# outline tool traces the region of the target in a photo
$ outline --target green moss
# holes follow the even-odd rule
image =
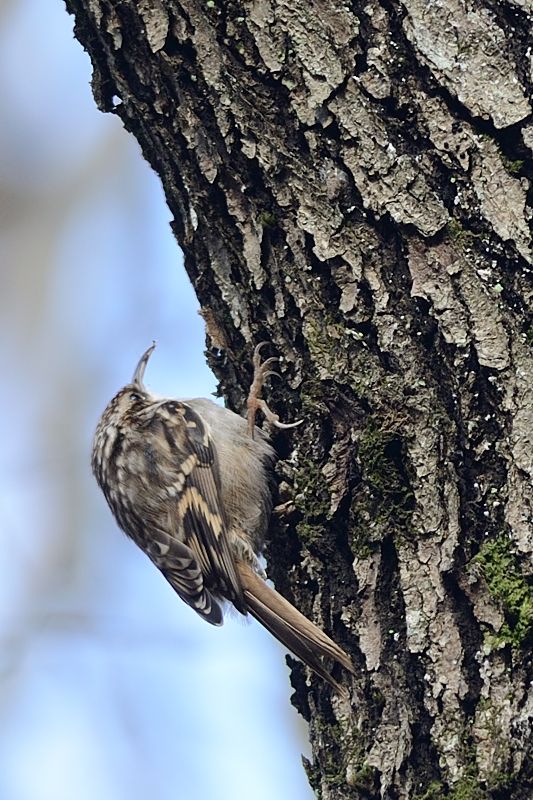
[[[341,730],[339,725],[335,723],[328,723],[321,719],[317,720],[317,729],[320,729],[320,738],[323,742],[327,743],[331,742],[331,746],[327,746],[320,751],[320,763],[315,765],[309,765],[314,774],[310,780],[312,787],[316,791],[324,779],[327,783],[329,788],[338,788],[346,785],[346,780],[345,776],[346,770],[344,759],[337,759],[339,753],[338,746],[342,738]]]
[[[516,779],[512,774],[501,771],[494,771],[487,776],[487,787],[493,792],[497,792],[500,794],[505,791],[510,793],[513,788],[516,784]]]
[[[474,772],[474,767],[470,767],[462,778],[450,788],[446,785],[438,781],[431,782],[423,793],[415,796],[412,800],[487,800],[488,796],[487,790],[480,785],[478,777]]]
[[[506,156],[502,151],[497,139],[489,134],[481,134],[480,139],[495,144],[498,154],[505,169],[513,175],[519,173],[525,162],[519,159],[513,160]]]
[[[516,555],[512,552],[510,540],[506,536],[502,535],[494,540],[485,543],[472,561],[480,567],[491,595],[496,599],[503,609],[505,621],[500,630],[492,640],[494,644],[509,644],[514,647],[521,647],[533,631],[533,589],[522,575]]]
[[[330,499],[319,464],[308,459],[304,459],[300,462],[296,479],[296,483],[298,488],[298,492],[295,498],[295,505],[307,519],[323,519],[328,514],[330,505]]]
[[[331,311],[324,313],[320,308],[320,315],[314,318],[307,315],[303,323],[303,330],[311,360],[316,367],[321,387],[316,394],[323,396],[324,390],[323,382],[327,380],[334,381],[337,385],[350,387],[357,396],[368,400],[375,399],[387,407],[404,402],[404,397],[400,396],[397,377],[384,372],[377,358],[371,353],[368,336],[358,330],[347,327],[345,319]],[[309,294],[309,303],[313,299]]]
[[[510,174],[514,175],[518,174],[524,165],[524,160],[512,160],[501,154],[502,161],[505,168]]]
[[[333,794],[344,797],[359,797],[361,791],[365,797],[373,796],[376,785],[376,769],[365,762],[365,750],[362,737],[354,730],[345,730],[337,723],[327,722],[324,718],[318,717],[313,724],[317,738],[322,744],[319,753],[319,762],[311,763],[306,759],[302,759],[310,784],[319,799],[323,782],[327,784],[329,790],[339,790]],[[354,795],[354,789],[359,791]]]
[[[465,229],[457,219],[453,218],[447,224],[446,229],[451,239],[459,243],[470,245],[476,240],[483,239],[485,234],[471,232]]]
[[[372,518],[378,530],[386,529],[403,536],[411,530],[411,520],[414,507],[414,495],[407,472],[406,461],[406,449],[398,431],[387,427],[385,421],[370,417],[359,439],[358,456],[364,485],[356,504],[356,524],[355,543],[356,549],[360,554],[360,546],[364,547],[367,540],[367,519]],[[364,531],[363,537],[360,541],[356,530]]]
[[[360,790],[365,790],[370,791],[374,785],[376,774],[376,769],[365,762],[364,761],[360,768],[356,770],[350,782],[350,785]]]
[[[340,321],[336,321],[331,315],[326,315],[322,318],[309,320],[305,326],[305,335],[312,360],[323,367],[330,368],[334,373],[338,372],[339,362],[344,361],[349,340],[345,327]],[[344,340],[345,346],[341,345]]]
[[[276,227],[278,221],[276,214],[268,211],[263,211],[258,214],[257,218],[257,222],[264,228],[272,228]]]
[[[324,535],[324,525],[316,524],[310,524],[306,522],[299,522],[296,527],[296,531],[299,539],[302,544],[308,547],[314,545],[319,544]]]
[[[339,788],[346,785],[345,769],[343,764],[339,764],[333,755],[326,754],[322,768],[322,774],[327,782],[329,788]]]
[[[321,787],[321,775],[319,767],[304,756],[302,756],[302,764],[306,773],[309,784],[316,797],[316,800],[321,800],[322,796]]]
[[[314,413],[326,413],[328,409],[324,399],[324,388],[322,383],[318,380],[307,380],[302,385],[300,391],[300,400],[305,418],[309,418]]]
[[[456,218],[451,218],[447,224],[446,229],[451,238],[455,240],[461,236],[464,233],[464,229]]]
[[[437,781],[432,781],[425,790],[422,794],[418,794],[414,796],[413,800],[441,800],[444,796],[443,791],[443,787],[441,783]]]
[[[297,534],[302,543],[308,546],[320,542],[324,535],[324,524],[329,515],[330,503],[330,497],[319,464],[309,459],[301,460],[295,479],[297,493],[294,499],[295,506],[301,513],[303,518],[296,526]]]
[[[447,796],[451,800],[487,800],[488,795],[486,789],[481,787],[477,775],[466,775],[455,784]]]

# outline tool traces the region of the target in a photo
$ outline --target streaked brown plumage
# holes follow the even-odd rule
[[[155,398],[143,385],[144,370],[155,345],[151,346],[140,360],[131,383],[119,391],[106,408],[98,424],[93,443],[92,470],[119,525],[151,559],[178,594],[195,612],[214,625],[223,624],[222,603],[228,600],[242,614],[250,613],[290,650],[337,690],[342,688],[322,664],[322,657],[331,658],[353,673],[349,655],[260,578],[257,557],[261,551],[272,507],[272,468],[276,457],[266,435],[252,424],[257,406],[276,424],[286,428],[257,396],[273,359],[260,364],[258,348],[255,355],[254,392],[249,401],[251,423],[206,399],[179,400]]]

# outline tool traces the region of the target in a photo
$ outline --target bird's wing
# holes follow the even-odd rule
[[[182,417],[184,425],[177,427],[181,434],[178,449],[183,455],[180,470],[183,476],[183,488],[177,497],[177,513],[185,544],[193,553],[199,565],[207,586],[235,604],[238,609],[244,612],[245,604],[240,580],[237,573],[228,538],[227,526],[221,501],[219,468],[207,425],[188,403],[176,402],[173,406]]]
[[[221,625],[223,621],[222,609],[217,601],[205,586],[202,571],[194,552],[187,545],[160,529],[151,531],[150,539],[144,546],[145,551],[152,561],[160,570],[177,594],[203,618],[214,625]]]

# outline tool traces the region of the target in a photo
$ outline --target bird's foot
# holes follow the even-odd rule
[[[288,429],[293,428],[301,424],[304,420],[299,420],[293,423],[284,423],[280,421],[278,415],[271,411],[266,402],[261,396],[264,382],[267,377],[271,375],[276,375],[280,378],[279,374],[271,369],[272,365],[278,362],[278,358],[274,357],[270,357],[261,363],[260,353],[262,348],[267,342],[263,342],[255,347],[253,358],[254,376],[247,400],[248,415],[247,413],[248,425],[248,431],[252,438],[254,437],[255,422],[257,411],[261,411],[269,423],[281,429]]]

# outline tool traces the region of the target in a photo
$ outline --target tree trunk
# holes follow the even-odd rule
[[[78,38],[93,59],[93,91],[100,109],[118,114],[162,180],[177,236],[206,321],[209,356],[230,406],[240,411],[250,379],[252,345],[266,339],[282,358],[282,377],[268,390],[272,405],[287,422],[303,416],[304,426],[278,438],[282,499],[293,498],[293,515],[273,529],[267,560],[275,586],[349,651],[358,667],[350,710],[325,685],[293,661],[294,702],[309,721],[314,759],[307,772],[319,798],[524,799],[533,796],[532,678],[533,600],[533,381],[529,210],[526,206],[533,126],[528,119],[530,0],[426,0],[350,3],[341,0],[67,0]]]

